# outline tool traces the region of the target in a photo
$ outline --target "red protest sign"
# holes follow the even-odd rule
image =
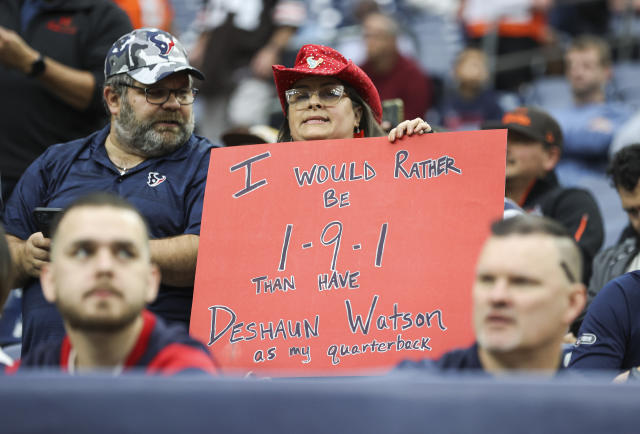
[[[389,367],[404,359],[434,358],[451,349],[473,342],[470,290],[477,253],[488,232],[489,223],[502,215],[504,191],[506,134],[503,130],[432,134],[406,138],[393,145],[383,138],[283,143],[216,149],[212,153],[206,190],[191,322],[191,334],[207,343],[223,369],[260,372],[270,375],[348,375]]]

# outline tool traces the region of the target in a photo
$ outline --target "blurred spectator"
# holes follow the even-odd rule
[[[173,11],[170,0],[140,0],[142,17],[142,27],[149,27],[158,28],[165,31],[170,32],[172,31]]]
[[[473,294],[473,317],[477,343],[469,348],[448,352],[437,361],[402,362],[400,368],[428,368],[446,371],[477,370],[497,375],[515,371],[525,371],[552,376],[561,366],[563,338],[569,325],[582,309],[585,302],[585,287],[577,278],[582,274],[582,264],[580,252],[571,236],[557,223],[547,218],[528,215],[520,215],[493,223],[491,233],[478,258]]]
[[[631,115],[630,109],[618,103],[606,101],[605,87],[610,80],[612,72],[611,68],[612,64],[610,49],[604,40],[591,36],[583,36],[574,40],[565,55],[566,75],[571,87],[574,103],[570,108],[554,109],[554,114],[561,126],[565,139],[565,146],[562,165],[572,160],[582,165],[585,170],[594,170],[604,174],[607,160],[607,152],[614,133]]]
[[[215,142],[227,128],[239,125],[268,124],[270,108],[275,96],[271,81],[272,73],[271,66],[280,62],[281,55],[289,40],[305,19],[305,4],[298,0],[264,0],[249,2],[222,0],[208,0],[195,23],[201,33],[198,41],[191,54],[191,58],[195,65],[200,65],[208,80],[199,86],[203,97],[200,107],[201,113],[198,131]]]
[[[549,108],[550,112],[558,121],[562,129],[564,137],[564,146],[562,158],[558,165],[557,172],[561,183],[568,186],[578,185],[591,191],[595,195],[600,207],[605,213],[605,218],[607,245],[612,243],[625,224],[625,216],[620,212],[615,193],[607,181],[605,174],[609,147],[614,134],[632,114],[631,109],[619,103],[606,100],[605,87],[611,77],[611,55],[609,47],[602,39],[591,36],[583,36],[574,40],[565,55],[566,75],[571,87],[574,102],[572,106],[564,108]]]
[[[497,120],[501,119],[503,112],[498,103],[497,95],[489,86],[489,73],[486,55],[481,49],[467,48],[460,53],[456,60],[453,79],[454,87],[446,90],[442,107],[442,125],[448,130],[469,130],[478,129],[484,121]]]
[[[461,6],[461,16],[470,42],[477,46],[481,44],[489,46],[494,44],[486,42],[485,38],[496,38],[494,54],[498,56],[497,71],[495,79],[495,87],[500,90],[517,91],[520,85],[531,80],[533,76],[531,68],[531,50],[539,48],[551,39],[550,29],[547,22],[547,13],[555,0],[464,0]],[[511,58],[506,65],[507,58]]]
[[[365,16],[362,25],[363,33],[366,46],[366,60],[361,67],[374,83],[383,101],[398,98],[404,102],[404,115],[402,119],[412,119],[424,116],[431,104],[431,86],[429,78],[421,70],[419,65],[412,59],[400,54],[397,43],[397,38],[399,30],[398,25],[391,17],[381,13],[371,13]]]
[[[133,28],[142,28],[142,15],[140,1],[138,0],[113,0],[122,10],[126,12],[132,24]]]
[[[574,37],[585,34],[590,34],[602,36],[606,36],[609,29],[610,9],[610,3],[621,2],[625,2],[628,0],[587,0],[575,1],[557,0],[549,13],[549,21],[554,30]]]
[[[215,373],[215,367],[205,346],[189,337],[187,331],[180,327],[170,327],[159,318],[143,308],[157,296],[160,280],[160,270],[152,261],[146,224],[138,211],[130,204],[116,195],[100,193],[81,198],[69,206],[62,215],[52,240],[51,262],[44,264],[40,278],[46,299],[56,305],[63,319],[67,335],[60,339],[40,344],[20,362],[21,368],[60,369],[71,374],[100,370],[111,370],[115,374],[131,369],[138,368],[148,374],[173,375],[184,371]]]
[[[506,171],[506,197],[513,200],[528,212],[546,216],[558,221],[572,234],[580,247],[584,256],[583,275],[579,277],[587,284],[591,273],[591,261],[602,245],[603,237],[603,227],[601,215],[593,196],[587,191],[576,188],[564,188],[558,182],[554,170],[562,152],[563,138],[560,128],[555,120],[547,113],[541,110],[529,107],[521,107],[505,114],[499,123],[486,123],[484,128],[508,128]]]
[[[628,119],[615,133],[608,151],[609,157],[611,159],[622,149],[627,146],[637,143],[640,137],[640,112],[636,112],[633,116]]]
[[[617,243],[599,253],[593,261],[593,272],[588,291],[589,301],[591,301],[606,283],[620,275],[631,271],[640,270],[640,246],[639,242],[640,231],[640,144],[635,144],[621,150],[615,156],[608,170],[609,174],[618,193],[622,206],[628,217],[628,225],[622,233]]]
[[[245,126],[235,127],[224,132],[221,138],[224,145],[227,146],[236,146],[267,143],[276,143],[278,138],[278,130],[272,127],[265,125],[254,125],[247,127]]]
[[[0,117],[0,172],[2,176],[2,194],[6,200],[28,165],[50,145],[81,137],[103,126],[107,121],[102,104],[101,93],[104,55],[112,43],[121,35],[131,29],[129,18],[110,0],[59,0],[53,1],[23,0],[8,0],[0,2],[0,93],[10,105]]]
[[[202,74],[188,63],[185,51],[180,42],[170,34],[156,29],[140,29],[124,35],[106,52],[104,100],[111,115],[111,124],[85,138],[51,147],[31,165],[19,182],[6,207],[4,219],[8,240],[14,254],[16,286],[24,285],[23,298],[23,355],[37,343],[64,335],[62,321],[54,306],[45,300],[38,280],[42,265],[48,261],[50,241],[40,231],[33,215],[34,208],[40,206],[64,208],[83,194],[96,191],[114,192],[128,199],[147,217],[150,226],[152,259],[162,270],[162,284],[159,295],[150,309],[168,321],[179,322],[185,327],[189,322],[206,176],[212,143],[192,134],[194,122],[192,107],[195,93],[191,86],[191,74],[202,79]]]
[[[158,28],[162,30],[170,32],[172,27],[173,11],[171,4],[169,0],[112,0],[127,13],[132,23],[134,28],[151,27]]]

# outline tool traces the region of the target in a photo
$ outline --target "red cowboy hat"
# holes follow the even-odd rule
[[[309,76],[328,76],[337,78],[356,90],[359,95],[371,108],[377,122],[381,122],[382,114],[382,108],[378,92],[371,80],[363,70],[332,48],[325,46],[313,44],[308,44],[301,47],[297,55],[293,69],[280,65],[273,65],[274,78],[283,111],[286,116],[286,102],[285,91],[291,88],[296,81]]]

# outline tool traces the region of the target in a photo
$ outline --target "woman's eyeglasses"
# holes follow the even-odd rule
[[[324,86],[314,90],[304,88],[296,89],[297,88],[290,89],[285,92],[286,99],[288,104],[299,109],[303,108],[309,104],[309,102],[314,94],[316,95],[321,103],[326,106],[333,106],[337,104],[345,93],[344,85],[331,85],[329,86]]]

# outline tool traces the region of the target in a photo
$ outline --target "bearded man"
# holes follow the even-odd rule
[[[202,73],[189,65],[186,51],[173,35],[157,29],[143,28],[126,34],[113,44],[106,57],[103,96],[111,121],[109,125],[85,138],[52,146],[33,163],[22,177],[6,207],[4,218],[7,236],[14,262],[13,287],[23,286],[23,357],[36,343],[64,336],[63,323],[54,305],[45,300],[38,280],[42,266],[49,262],[50,239],[44,236],[33,214],[35,207],[65,208],[80,196],[97,191],[114,193],[129,200],[149,222],[151,260],[160,268],[162,279],[158,297],[148,308],[167,321],[188,325],[192,297],[203,200],[210,150],[213,146],[208,140],[193,135],[194,120],[192,106],[197,90],[192,87],[192,76],[203,79]]]

